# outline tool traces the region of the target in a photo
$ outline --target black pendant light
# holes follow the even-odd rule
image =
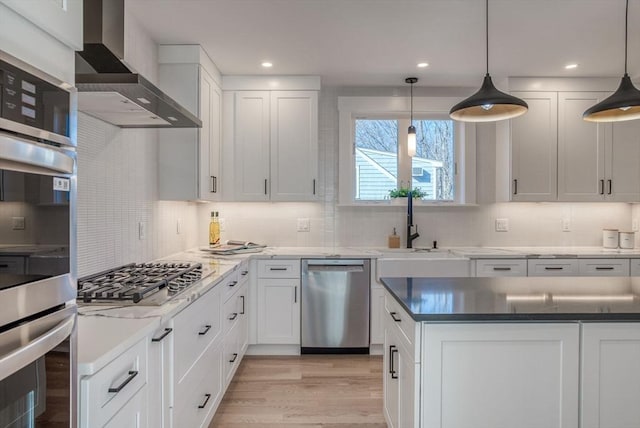
[[[588,109],[583,113],[583,120],[594,122],[614,122],[640,119],[640,91],[633,84],[627,72],[628,16],[629,1],[626,0],[625,19],[625,45],[624,68],[624,75],[618,88],[612,95]]]
[[[486,73],[481,89],[468,98],[457,104],[450,111],[450,117],[456,120],[466,122],[489,122],[512,118],[522,115],[528,110],[528,106],[526,102],[518,98],[498,90],[493,84],[489,72],[488,62],[489,54],[488,31],[488,0],[485,0],[486,10]]]
[[[416,152],[416,130],[413,124],[413,86],[419,79],[415,77],[410,77],[405,79],[405,82],[411,85],[410,100],[410,123],[408,128],[407,151],[409,157],[415,156]]]

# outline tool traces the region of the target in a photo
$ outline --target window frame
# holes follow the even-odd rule
[[[338,97],[339,121],[339,172],[338,201],[339,205],[365,205],[390,204],[390,200],[355,200],[356,175],[355,158],[355,119],[391,119],[398,120],[398,144],[407,140],[407,132],[410,116],[410,97]],[[453,201],[440,201],[428,200],[420,201],[420,205],[459,205],[476,204],[476,124],[454,121],[454,129],[455,197]],[[413,113],[414,119],[432,119],[436,120],[449,119],[448,110],[461,99],[455,97],[413,97],[414,106]],[[410,178],[411,162],[406,150],[398,149],[398,180],[407,182]]]

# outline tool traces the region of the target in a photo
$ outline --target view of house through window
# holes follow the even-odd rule
[[[406,142],[398,142],[399,136],[407,134],[399,132],[399,127],[408,127],[409,120],[371,119],[355,119],[355,199],[365,201],[389,199],[389,190],[410,186],[398,177],[411,177],[411,187],[423,191],[425,200],[444,201],[454,200],[455,192],[455,177],[454,128],[452,120],[442,120],[420,119],[413,122],[416,129],[417,145],[416,155],[412,159],[411,164],[398,164],[398,150],[406,150]],[[411,171],[403,171],[404,167]]]

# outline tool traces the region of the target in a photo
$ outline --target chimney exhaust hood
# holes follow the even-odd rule
[[[202,126],[202,122],[194,115],[142,76],[133,72],[124,64],[124,0],[83,0],[84,50],[76,53],[76,86],[78,90],[78,110],[123,128],[196,128]]]

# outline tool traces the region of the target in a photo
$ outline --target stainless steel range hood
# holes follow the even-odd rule
[[[188,128],[201,127],[202,123],[199,119],[142,76],[133,72],[124,64],[124,0],[84,0],[83,6],[84,24],[84,50],[76,53],[76,86],[78,90],[78,110],[123,128]]]

